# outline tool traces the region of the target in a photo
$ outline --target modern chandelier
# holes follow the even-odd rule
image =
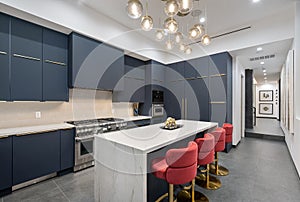
[[[160,28],[155,31],[155,37],[157,41],[162,41],[166,39],[165,45],[167,50],[172,50],[176,44],[178,46],[180,51],[182,51],[187,54],[191,54],[192,50],[190,46],[184,43],[185,38],[189,38],[190,40],[194,40],[201,39],[201,43],[206,46],[210,44],[212,38],[206,33],[207,29],[207,16],[199,18],[202,11],[198,9],[193,10],[194,2],[199,0],[160,0],[164,2],[164,7],[165,19],[162,26],[160,24]],[[147,31],[152,30],[154,24],[153,19],[148,13],[148,0],[146,0],[146,4],[145,15],[142,17],[144,8],[140,0],[128,0],[126,8],[128,16],[133,19],[137,19],[141,18],[141,23],[140,23],[142,30]],[[186,25],[179,27],[178,19],[187,17],[192,15],[192,22],[196,17],[197,21],[191,28]],[[184,30],[186,31],[186,35],[183,34]],[[186,28],[183,26],[187,26]],[[206,9],[205,14],[206,16]]]

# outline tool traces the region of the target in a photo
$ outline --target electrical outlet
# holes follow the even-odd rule
[[[41,113],[42,112],[39,111],[35,112],[35,115],[36,119],[40,119],[41,117]]]

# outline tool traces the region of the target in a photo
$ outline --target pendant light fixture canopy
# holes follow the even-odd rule
[[[179,8],[179,6],[177,2],[178,1],[172,0],[170,0],[166,2],[164,10],[166,15],[170,17],[171,17],[175,16],[178,12]]]
[[[143,12],[143,6],[139,0],[129,0],[126,7],[127,13],[130,18],[136,19],[140,18]]]
[[[185,14],[190,13],[193,7],[193,0],[180,0],[178,1],[179,7],[179,12],[184,15]]]
[[[153,27],[153,21],[152,17],[151,17],[147,15],[143,17],[141,21],[141,28],[145,31],[150,31]]]
[[[167,18],[164,23],[164,27],[168,30],[168,32],[172,34],[176,33],[178,29],[178,25],[177,21],[173,18]]]

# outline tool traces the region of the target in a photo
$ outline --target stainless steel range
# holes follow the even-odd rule
[[[68,123],[75,125],[76,132],[75,139],[75,162],[74,171],[78,171],[83,169],[94,165],[94,161],[93,154],[94,150],[93,146],[94,136],[98,134],[122,129],[126,128],[127,124],[123,119],[115,118],[102,118],[104,119],[99,119],[85,120],[69,122]]]

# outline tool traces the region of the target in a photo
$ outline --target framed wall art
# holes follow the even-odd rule
[[[273,104],[269,103],[260,103],[259,106],[259,114],[269,115],[273,115]]]
[[[259,101],[264,102],[265,102],[273,101],[273,90],[260,90],[259,93]]]

